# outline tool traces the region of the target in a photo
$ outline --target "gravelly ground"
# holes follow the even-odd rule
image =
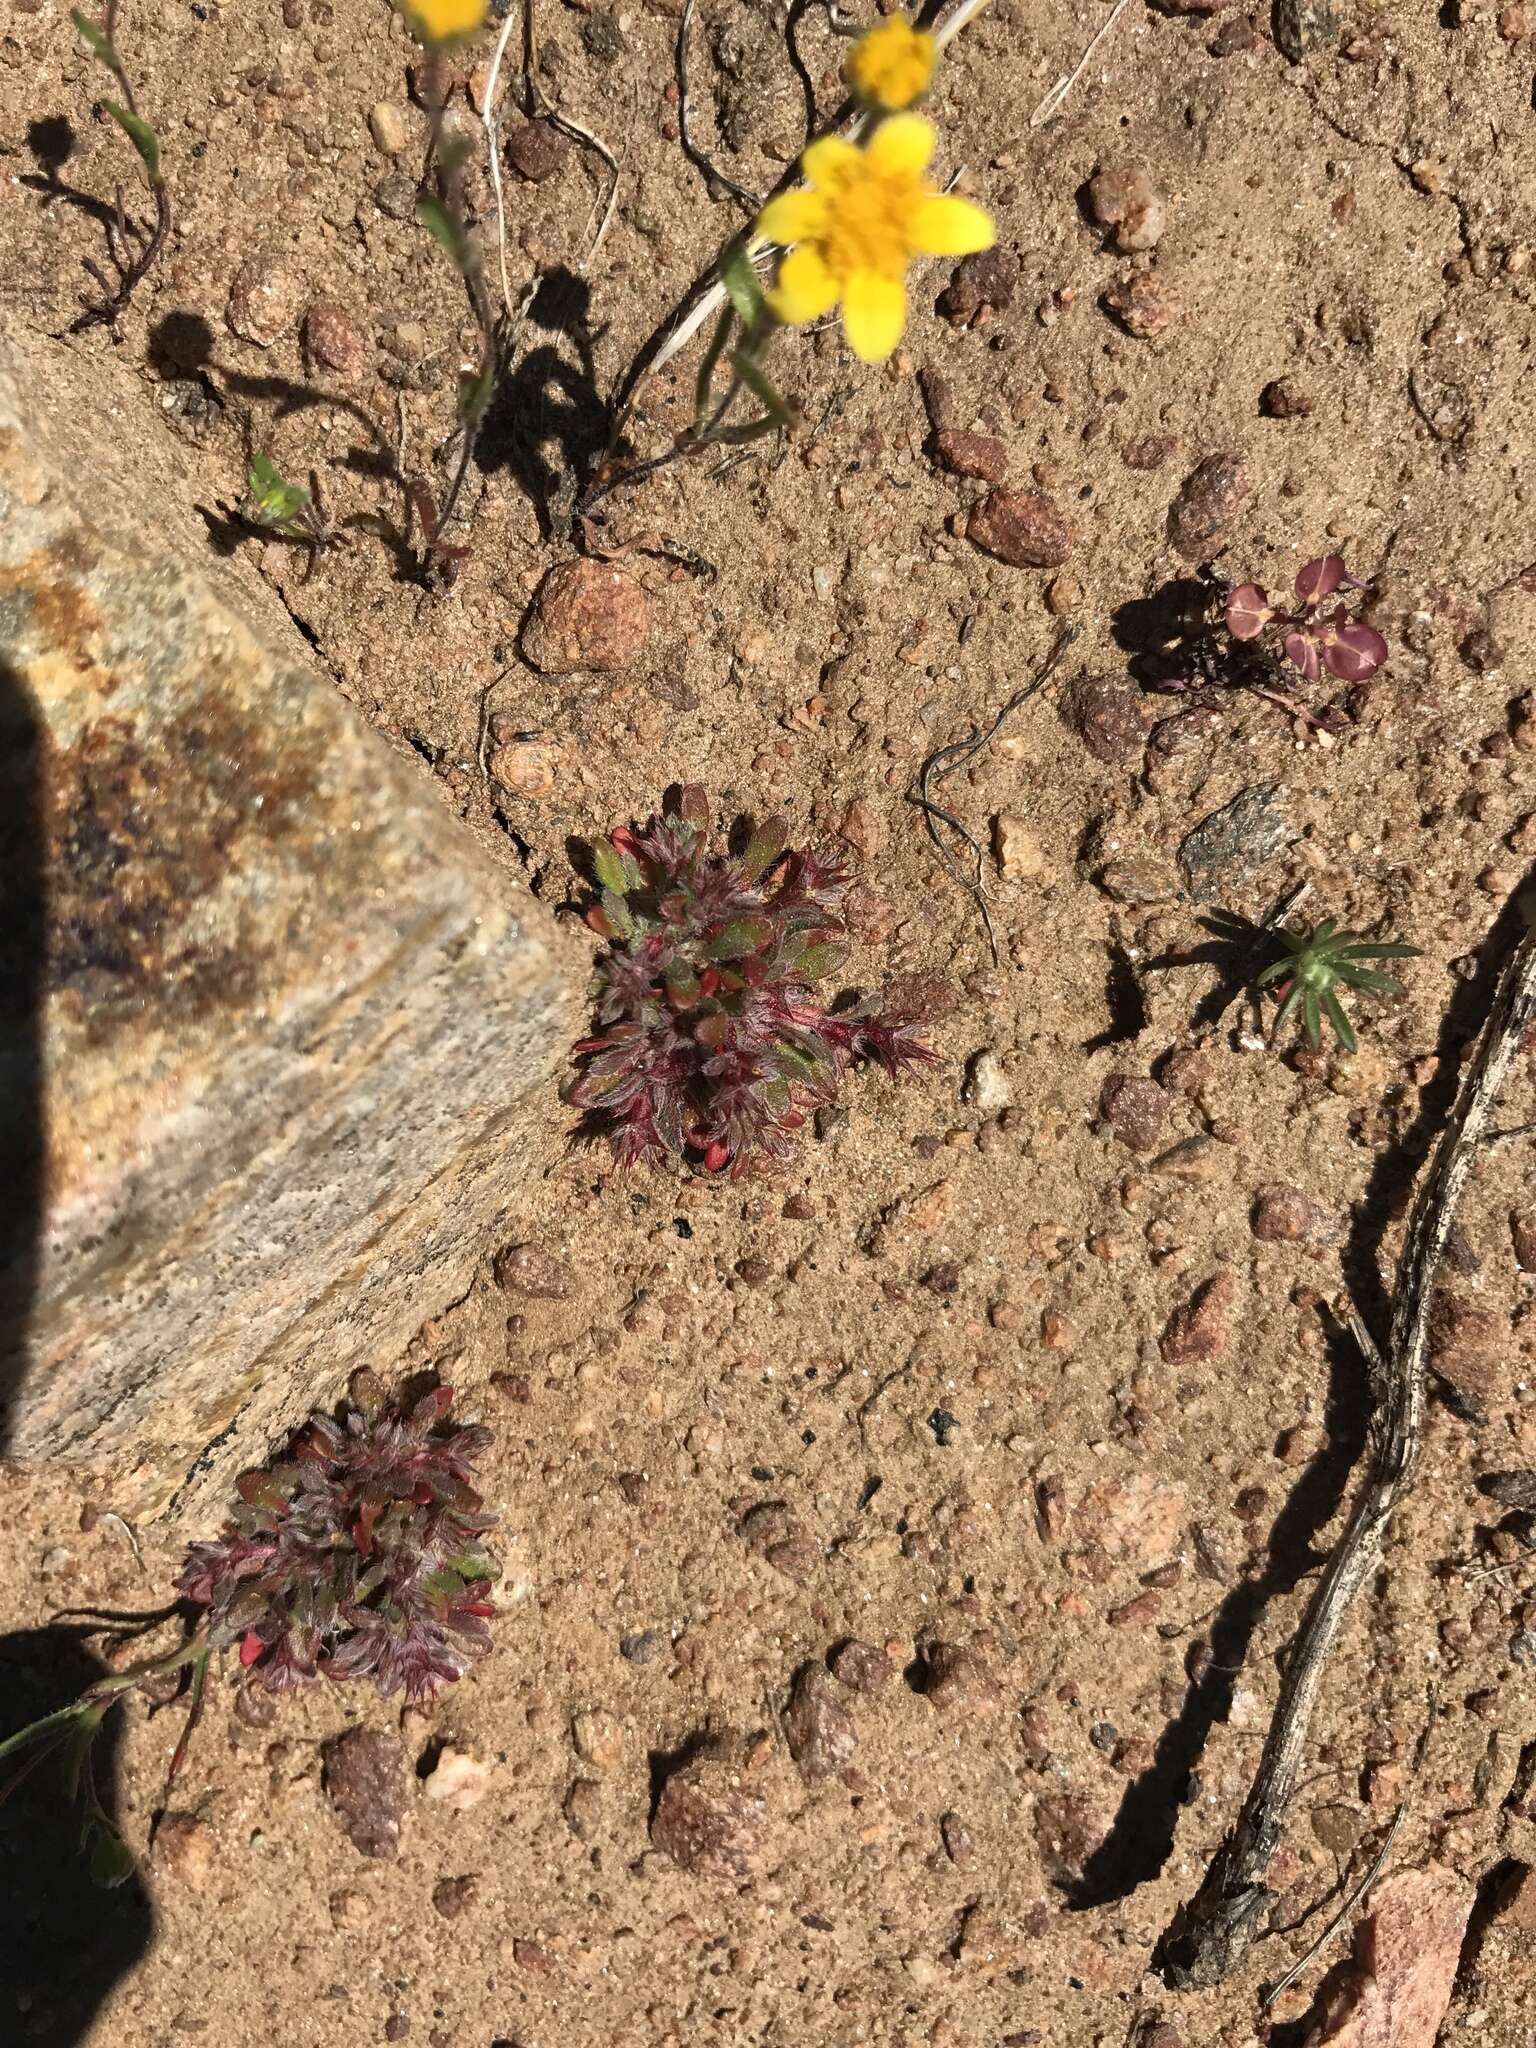
[[[612,499],[601,539],[650,596],[645,651],[622,675],[543,678],[517,658],[523,613],[549,564],[567,558],[559,482],[601,439],[594,406],[741,216],[709,195],[676,141],[672,16],[542,10],[542,89],[621,153],[620,203],[591,271],[547,292],[472,500],[474,552],[449,596],[422,591],[375,532],[304,580],[295,550],[241,541],[313,640],[317,661],[505,863],[509,887],[568,897],[567,839],[646,812],[673,778],[848,843],[860,866],[861,977],[935,973],[954,990],[939,1069],[898,1089],[867,1077],[779,1183],[724,1188],[613,1174],[597,1154],[568,1152],[554,1101],[542,1172],[500,1231],[555,1261],[554,1293],[508,1295],[483,1274],[414,1344],[499,1432],[490,1464],[513,1592],[492,1662],[404,1735],[406,1800],[397,1860],[362,1859],[321,1789],[321,1747],[352,1721],[394,1729],[385,1706],[324,1691],[256,1731],[216,1701],[179,1796],[196,1817],[98,1920],[78,1975],[92,1993],[125,1962],[86,2037],[38,2004],[0,2020],[0,2034],[139,2048],[205,2032],[225,2043],[1014,2043],[1293,2044],[1321,1964],[1265,2018],[1258,2002],[1380,1845],[1437,1684],[1436,1726],[1393,1863],[1439,1857],[1497,1898],[1509,1862],[1535,1863],[1532,1571],[1494,1548],[1479,1472],[1536,1465],[1532,1295],[1511,1228],[1532,1206],[1529,1139],[1489,1149],[1462,1213],[1423,1470],[1331,1680],[1296,1821],[1274,1864],[1277,1933],[1221,1992],[1174,1994],[1150,1972],[1152,1947],[1205,1867],[1251,1776],[1286,1644],[1363,1444],[1367,1389],[1323,1314],[1348,1286],[1377,1314],[1407,1193],[1497,966],[1496,925],[1536,850],[1530,558],[1533,52],[1514,7],[1344,8],[1295,65],[1233,13],[1171,18],[1132,5],[1053,124],[1027,118],[1102,17],[999,0],[958,42],[935,99],[943,158],[994,211],[1022,272],[1012,303],[966,329],[934,311],[944,271],[925,277],[903,355],[871,374],[826,333],[778,358],[819,433],[716,479],[693,467]],[[116,349],[142,372],[149,432],[179,437],[208,507],[237,500],[250,448],[322,479],[332,516],[399,517],[377,450],[420,464],[445,431],[464,328],[444,266],[399,203],[424,135],[403,34],[374,0],[127,10],[121,33],[172,168],[180,228]],[[1199,459],[1242,455],[1221,566],[1278,586],[1324,547],[1373,578],[1392,661],[1329,744],[1251,696],[1202,714],[1134,694],[1113,616],[1176,574],[1168,506]],[[1164,963],[1205,936],[1176,849],[1243,790],[1272,786],[1272,833],[1210,877],[1209,902],[1255,916],[1298,880],[1337,918],[1419,943],[1400,1002],[1361,1001],[1356,1057],[1265,1050],[1250,1005],[1197,1028],[1212,969]],[[88,113],[96,83],[62,16],[17,0],[0,37],[0,139],[10,175],[2,289],[40,333],[67,325],[96,228],[38,182],[39,119],[73,125],[63,184],[100,196],[123,171],[120,137]],[[152,1604],[189,1530],[144,1529],[141,1575],[100,1475],[15,1478],[0,1523],[6,1662],[54,1698],[68,1678],[36,1631],[65,1603]],[[695,113],[739,181],[766,189],[798,145],[803,108],[774,11],[709,3],[694,39]],[[902,797],[924,752],[990,714],[1045,656],[1059,614],[1082,623],[1062,679],[947,789],[981,834],[1014,817],[1016,874],[994,882],[1000,965]],[[1077,528],[1064,569],[1010,569],[963,538],[975,486],[934,466],[916,370],[948,378],[956,425],[1002,439],[1013,485],[1046,492]],[[1536,1996],[1536,1934],[1480,1910],[1443,2037],[1523,2043]],[[657,1788],[706,1736],[742,1836],[734,1875],[683,1870],[647,1832]],[[578,148],[541,184],[511,183],[511,278],[582,264],[601,168]],[[838,1767],[809,1782],[785,1746],[793,1674],[851,1638],[887,1652],[888,1682],[816,1694]],[[1148,164],[1169,216],[1155,257],[1117,255],[1078,198],[1095,166],[1128,153]],[[143,1847],[171,1735],[135,1706],[115,1758],[119,1813]],[[466,1811],[430,1800],[409,1766],[445,1741],[490,1770]],[[1166,286],[1172,317],[1154,340],[1126,334],[1099,296],[1139,269]],[[315,297],[344,308],[356,373],[310,373],[297,334]],[[1099,1113],[1113,1075],[1161,1081],[1144,1151]],[[225,313],[247,261],[283,312],[271,346],[240,340]],[[633,432],[643,452],[681,423],[692,364],[648,392]],[[1262,1191],[1282,1184],[1312,1204],[1303,1242],[1256,1234]],[[839,48],[816,14],[799,33],[826,105]],[[985,1049],[997,1063],[986,1106],[961,1100],[965,1062]],[[1168,1336],[1169,1318],[1214,1279],[1198,1342]],[[1510,1127],[1536,1117],[1528,1054],[1503,1106]],[[5,1834],[6,1880],[28,1890],[32,1836]],[[571,1717],[596,1708],[616,1723],[580,1758]],[[1311,410],[1268,417],[1259,394],[1283,377]]]

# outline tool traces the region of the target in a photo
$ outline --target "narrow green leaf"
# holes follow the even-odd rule
[[[706,949],[707,957],[718,962],[745,957],[759,950],[772,935],[772,928],[767,919],[753,916],[744,916],[727,920]]]
[[[618,852],[606,841],[591,842],[590,849],[593,869],[601,888],[622,897],[626,889],[626,880]]]
[[[114,101],[102,100],[102,106],[128,136],[140,157],[151,187],[160,182],[160,160],[158,138],[152,126],[142,117]]]
[[[1300,983],[1294,983],[1283,998],[1276,1013],[1274,1028],[1274,1036],[1278,1034],[1301,1002],[1303,991]]]
[[[1363,967],[1346,963],[1339,969],[1338,978],[1347,985],[1376,993],[1391,994],[1405,993],[1403,985],[1394,978]]]
[[[719,267],[720,277],[743,328],[750,331],[765,309],[766,302],[761,284],[742,243],[738,241],[732,244],[721,259]]]
[[[735,446],[747,444],[779,430],[779,423],[770,416],[763,416],[753,421],[719,429],[708,437],[711,444],[726,446]]]
[[[1349,959],[1370,959],[1422,957],[1422,949],[1411,945],[1399,943],[1358,943],[1339,948],[1341,957]]]
[[[136,1866],[132,1854],[123,1838],[106,1822],[92,1815],[82,1831],[87,1854],[89,1874],[92,1882],[101,1889],[115,1889],[134,1876]]]
[[[48,1735],[52,1731],[63,1731],[67,1725],[89,1710],[87,1703],[76,1701],[24,1727],[0,1743],[0,1761],[19,1752]]]
[[[1294,958],[1289,954],[1265,967],[1255,978],[1255,986],[1265,986],[1280,978],[1284,974],[1294,972]]]
[[[624,899],[606,888],[601,898],[601,911],[609,927],[609,936],[624,938],[632,936],[636,928],[634,920]]]
[[[736,316],[734,308],[729,302],[722,310],[710,343],[701,362],[696,381],[695,398],[695,430],[701,429],[710,408],[714,374]]]
[[[773,817],[758,825],[740,864],[744,881],[755,883],[775,861],[788,843],[789,829],[787,820],[782,817]]]
[[[418,221],[440,245],[456,268],[464,273],[467,263],[467,250],[461,226],[449,209],[435,196],[424,192],[417,196],[416,211]]]
[[[848,957],[849,947],[840,941],[830,940],[807,947],[790,965],[790,971],[799,979],[810,981],[816,980],[835,970]]]
[[[1302,996],[1304,1026],[1307,1039],[1313,1050],[1321,1050],[1322,1037],[1320,1004],[1317,991],[1305,989]]]
[[[471,145],[467,137],[460,134],[450,134],[442,137],[439,142],[436,154],[437,165],[444,182],[451,180],[467,161],[471,151]]]
[[[1322,1006],[1341,1044],[1347,1052],[1354,1053],[1357,1049],[1357,1039],[1349,1019],[1336,995],[1331,990],[1323,992],[1321,999]]]
[[[787,429],[793,422],[792,408],[770,381],[759,364],[745,349],[737,348],[730,351],[728,359],[732,368],[758,400],[775,425]]]
[[[461,376],[458,397],[459,418],[468,425],[474,425],[482,419],[491,399],[495,370],[494,361],[489,359],[477,373]]]
[[[100,27],[77,9],[72,9],[70,19],[77,32],[84,38],[99,61],[118,78],[122,77],[122,65],[116,49]]]

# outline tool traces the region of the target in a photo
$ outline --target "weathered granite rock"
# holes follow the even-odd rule
[[[65,351],[22,348],[0,335],[0,921],[0,1139],[10,1220],[0,1232],[0,1452],[17,1461],[70,1460],[101,1466],[125,1512],[211,1504],[230,1479],[364,1360],[388,1367],[413,1329],[461,1290],[508,1198],[561,1135],[546,1082],[569,1042],[568,989],[545,912],[516,894],[403,762],[283,644],[299,641],[268,591],[230,567],[206,577],[188,492],[164,469],[166,434],[132,379]]]

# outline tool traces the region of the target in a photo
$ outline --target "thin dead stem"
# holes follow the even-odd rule
[[[973,899],[985,931],[994,965],[1001,963],[985,885],[985,857],[981,844],[962,822],[932,799],[932,786],[971,761],[990,742],[1019,707],[1047,686],[1062,656],[1082,630],[1075,623],[1063,627],[1036,676],[1005,702],[985,733],[975,727],[965,739],[937,749],[924,759],[906,800],[922,811],[927,832],[948,873]],[[974,863],[974,874],[968,876],[959,868],[938,832],[938,823],[946,825],[967,847]]]
[[[685,0],[676,42],[675,63],[678,92],[678,120],[679,138],[684,152],[706,178],[729,193],[753,216],[761,209],[762,197],[746,188],[718,166],[692,134],[690,126],[690,98],[688,80],[688,57],[696,0]]]
[[[1329,1658],[1351,1604],[1377,1568],[1388,1523],[1413,1482],[1423,1429],[1430,1309],[1445,1245],[1491,1112],[1516,1049],[1536,1019],[1536,928],[1527,928],[1507,964],[1476,1051],[1466,1068],[1457,1102],[1419,1188],[1399,1263],[1390,1333],[1383,1353],[1358,1318],[1351,1322],[1378,1391],[1370,1470],[1293,1642],[1258,1769],[1241,1813],[1223,1842],[1198,1892],[1163,1942],[1159,1957],[1169,1981],[1181,1988],[1208,1988],[1224,1981],[1254,1937],[1273,1896],[1263,1880],[1286,1825]]]

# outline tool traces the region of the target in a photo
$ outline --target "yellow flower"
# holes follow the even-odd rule
[[[483,26],[487,15],[487,0],[399,0],[401,11],[412,33],[423,43],[429,46],[451,43],[473,34]]]
[[[990,247],[996,236],[991,218],[971,200],[941,194],[923,177],[937,140],[931,123],[915,114],[900,114],[879,124],[862,150],[834,136],[816,141],[805,150],[801,166],[811,189],[788,192],[770,201],[756,222],[759,233],[788,247],[767,302],[777,318],[790,325],[818,319],[841,301],[844,330],[853,352],[866,362],[883,362],[897,345],[906,320],[905,272],[916,256],[963,255]]]
[[[847,60],[845,72],[850,89],[867,104],[894,112],[908,107],[926,92],[933,76],[937,53],[932,35],[914,29],[903,16],[892,16],[866,31],[857,41]]]

